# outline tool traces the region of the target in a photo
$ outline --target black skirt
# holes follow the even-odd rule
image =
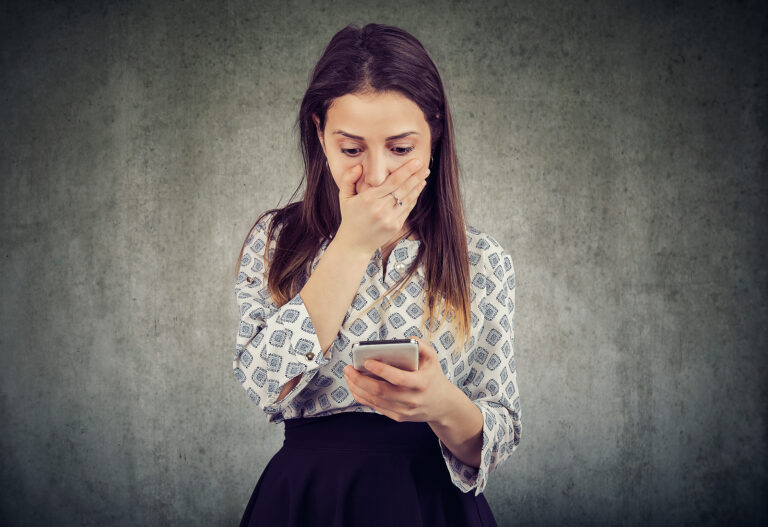
[[[437,437],[426,422],[397,422],[384,415],[367,412],[344,412],[318,417],[285,419],[284,444],[268,463],[257,483],[245,510],[240,526],[339,527],[420,527],[460,526],[485,527],[497,525],[484,495],[474,496],[474,490],[465,493],[453,484],[439,446]]]

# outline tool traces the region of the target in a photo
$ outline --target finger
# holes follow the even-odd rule
[[[394,399],[390,399],[374,396],[359,388],[359,386],[351,385],[350,390],[355,400],[380,412],[394,419],[396,415],[406,415],[413,410],[414,404]]]
[[[400,399],[412,396],[412,390],[391,384],[386,380],[378,380],[357,372],[348,375],[347,381],[350,388],[363,394],[367,399],[380,403],[385,399],[393,410],[395,406],[405,409],[411,408],[411,404]]]
[[[348,375],[348,381],[354,384],[356,388],[364,391],[371,396],[386,396],[388,387],[388,382],[385,380],[378,380],[371,377],[356,370]]]
[[[380,399],[378,397],[361,387],[360,383],[357,383],[353,381],[348,381],[348,384],[350,391],[355,399],[362,403],[370,405],[377,403],[374,403]]]
[[[362,174],[362,164],[357,164],[342,174],[339,192],[340,199],[352,197],[352,196],[356,195],[355,184]]]
[[[397,189],[392,193],[400,198],[403,202],[408,204],[402,212],[410,212],[416,204],[421,191],[424,187],[423,183],[429,174],[430,170],[428,168],[418,170],[412,173],[411,176],[401,183]]]
[[[414,388],[419,383],[415,372],[410,372],[373,359],[367,359],[364,365],[368,370],[384,379],[395,386],[406,388]]]
[[[403,197],[402,199],[410,198],[412,196],[416,198],[423,187],[423,184],[429,176],[429,169],[424,169],[415,172],[396,189],[395,194]]]
[[[349,382],[353,382],[358,386],[362,385],[371,388],[374,383],[384,383],[384,379],[377,379],[377,378],[373,372],[368,372],[360,371],[349,365],[348,365],[343,369],[344,377]]]
[[[377,187],[373,187],[367,192],[371,192],[375,198],[381,198],[388,195],[399,188],[411,175],[419,171],[424,164],[420,159],[414,158],[408,161],[389,175],[385,182]]]
[[[381,411],[374,403],[356,391],[353,391],[352,394],[356,401],[363,405],[368,406],[379,411]]]
[[[403,224],[405,221],[417,204],[419,198],[426,187],[426,180],[419,178],[413,178],[411,179],[417,179],[410,184],[410,190],[402,200],[408,206],[404,206],[398,219]],[[399,190],[398,193],[403,191]]]
[[[417,340],[419,344],[419,369],[421,369],[423,364],[431,360],[437,360],[437,353],[429,342],[420,338],[416,337],[410,337]]]

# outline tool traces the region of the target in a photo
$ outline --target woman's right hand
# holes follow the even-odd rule
[[[410,159],[388,176],[384,183],[376,187],[371,187],[357,195],[355,189],[355,183],[362,174],[362,164],[356,164],[341,176],[339,199],[342,221],[335,239],[339,238],[352,250],[358,250],[368,255],[396,236],[401,230],[407,218],[414,207],[421,192],[426,186],[426,180],[429,170],[422,168],[422,160]],[[403,202],[403,206],[398,206],[392,193]]]

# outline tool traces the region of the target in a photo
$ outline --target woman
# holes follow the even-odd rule
[[[334,36],[314,69],[298,118],[307,184],[302,200],[264,213],[257,219],[240,251],[235,291],[241,317],[233,366],[236,378],[272,424],[285,422],[285,442],[264,469],[242,517],[241,525],[403,526],[497,525],[483,493],[489,474],[511,455],[520,441],[521,422],[513,351],[514,271],[511,258],[491,236],[465,224],[450,113],[439,72],[420,43],[404,30],[370,23],[361,29],[348,25]],[[351,343],[366,340],[401,339],[411,337],[419,341],[419,369],[412,373],[372,360],[364,365],[381,380],[362,375],[351,366]]]

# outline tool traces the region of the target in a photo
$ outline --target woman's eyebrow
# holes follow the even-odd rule
[[[412,134],[419,135],[417,131],[410,131],[400,134],[392,136],[386,138],[387,141],[403,138],[407,136]],[[341,130],[336,130],[332,134],[339,134],[357,140],[364,141],[366,140],[362,137],[350,134]]]

